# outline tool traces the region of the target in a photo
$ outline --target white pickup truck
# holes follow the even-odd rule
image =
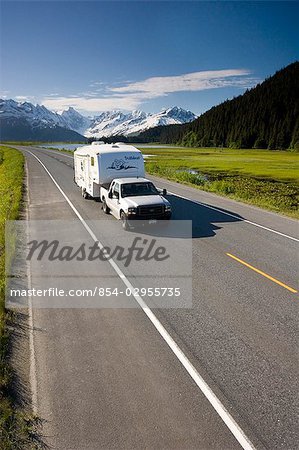
[[[151,181],[145,178],[143,154],[133,146],[121,143],[111,144],[105,144],[101,142],[93,142],[92,144],[80,147],[74,153],[74,181],[81,189],[83,198],[94,198],[103,202],[103,209],[105,213],[112,213],[116,218],[121,220],[124,228],[128,229],[134,220],[154,221],[167,219],[171,218],[171,205],[165,197],[166,190],[160,192]]]
[[[152,223],[158,220],[166,220],[171,218],[171,206],[167,199],[162,196],[167,194],[165,189],[161,194],[151,181],[145,178],[118,178],[113,180],[109,188],[101,187],[100,194],[103,205],[103,211],[107,214],[112,213],[116,218],[121,220],[124,229],[129,229],[136,220],[146,221]]]

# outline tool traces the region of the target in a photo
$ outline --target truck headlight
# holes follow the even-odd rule
[[[165,211],[167,211],[167,212],[171,211],[171,206],[170,205],[166,205],[165,207]]]
[[[136,214],[137,212],[137,208],[135,207],[129,207],[128,209],[128,213],[131,214]]]

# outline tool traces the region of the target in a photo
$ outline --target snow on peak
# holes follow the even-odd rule
[[[11,99],[7,100],[1,100],[0,103],[1,118],[5,118],[12,119],[10,118],[21,119],[19,118],[25,119],[33,126],[46,125],[51,127],[56,126],[60,126],[65,127],[61,118],[59,115],[48,110],[46,107],[38,105],[34,105],[28,102],[17,102]]]
[[[49,111],[44,105],[34,105],[28,102],[17,102],[11,99],[7,100],[0,99],[0,117],[5,118],[21,118],[25,119],[33,126],[58,126],[72,130],[89,137],[107,137],[121,135],[127,136],[133,134],[137,135],[141,132],[156,126],[163,126],[173,124],[180,124],[190,122],[197,118],[191,111],[187,111],[177,106],[162,109],[158,114],[148,113],[138,110],[128,112],[120,110],[108,111],[103,112],[94,117],[87,117],[82,115],[72,107],[59,113]]]
[[[127,113],[120,111],[116,111],[106,112],[94,118],[89,128],[85,131],[84,135],[87,137],[93,137],[97,138],[102,137],[107,137],[119,135],[127,136],[132,134],[136,135],[145,130],[158,126],[163,126],[173,124],[180,124],[190,122],[196,119],[198,117],[191,112],[178,107],[171,107],[173,108],[163,109],[161,112],[154,114],[147,113],[137,110]]]

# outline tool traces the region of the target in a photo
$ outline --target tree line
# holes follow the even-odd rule
[[[212,108],[190,124],[162,126],[145,131],[138,136],[138,142],[158,142],[168,144],[176,144],[193,147],[230,147],[234,148],[291,149],[299,150],[299,62],[296,61],[276,73],[265,81],[241,95]]]

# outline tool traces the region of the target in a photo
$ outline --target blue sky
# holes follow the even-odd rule
[[[130,2],[72,1],[1,1],[1,76],[0,93],[2,97],[42,104],[53,110],[61,110],[71,106],[84,113],[94,114],[103,110],[120,109],[139,109],[149,112],[158,112],[161,108],[177,105],[199,114],[228,98],[238,95],[281,68],[298,59],[298,28],[299,6],[297,2],[254,2],[140,1]]]

